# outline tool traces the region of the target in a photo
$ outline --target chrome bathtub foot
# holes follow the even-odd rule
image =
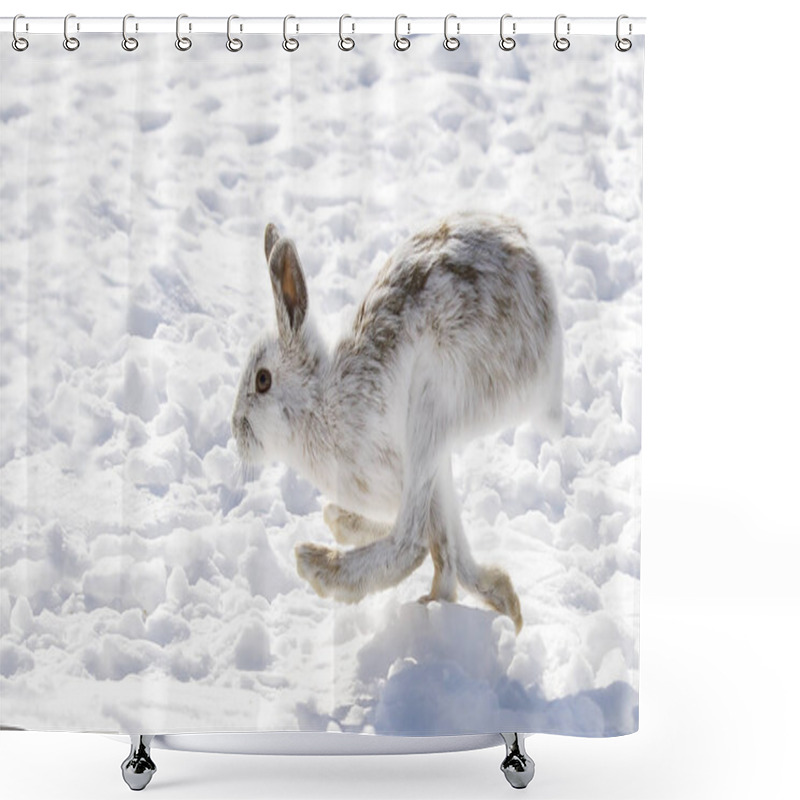
[[[127,785],[134,791],[140,791],[148,785],[157,768],[150,755],[150,744],[154,735],[131,735],[131,750],[129,755],[123,762],[121,766],[123,778]]]
[[[534,762],[526,752],[524,745],[524,736],[517,733],[501,733],[506,746],[506,756],[501,765],[501,769],[510,785],[517,789],[524,789],[534,777],[535,767]]]

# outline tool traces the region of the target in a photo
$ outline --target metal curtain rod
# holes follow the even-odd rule
[[[562,17],[560,24],[569,25],[569,35],[599,34],[616,35],[616,18]],[[122,33],[122,17],[85,17],[70,15],[70,30],[81,34],[104,33]],[[292,34],[340,34],[340,21],[338,17],[292,17],[289,29]],[[284,35],[284,17],[242,17],[235,18],[235,33]],[[353,17],[347,19],[345,31],[350,33],[394,35],[395,31],[395,17]],[[453,32],[458,35],[497,34],[500,15],[496,17],[453,17],[451,24]],[[17,23],[18,34],[64,34],[65,17],[49,17],[21,16]],[[515,35],[538,34],[553,34],[554,17],[509,17],[507,21],[508,32]],[[225,34],[228,29],[228,17],[198,17],[187,15],[181,20],[182,30],[192,34]],[[131,33],[175,33],[176,17],[142,17],[130,16],[127,29]],[[403,17],[399,32],[406,34],[442,34],[443,17]],[[625,18],[626,35],[640,35],[645,33],[645,18],[640,17]],[[12,33],[13,17],[1,17],[0,32]]]

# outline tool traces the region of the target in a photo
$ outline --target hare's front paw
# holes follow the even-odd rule
[[[428,605],[433,602],[445,603],[443,602],[452,603],[457,599],[453,597],[444,597],[432,592],[430,592],[417,598],[417,602],[421,605]]]
[[[426,605],[432,602],[445,602],[454,603],[457,599],[457,593],[454,587],[445,588],[434,584],[430,592],[418,598],[417,602]]]
[[[296,546],[295,551],[298,575],[309,582],[318,595],[325,597],[329,595],[336,584],[336,580],[339,570],[340,553],[330,548],[312,543],[305,543]]]
[[[344,545],[352,545],[359,546],[369,544],[387,536],[391,531],[391,525],[366,518],[356,513],[348,511],[335,504],[327,504],[323,509],[323,520],[331,531],[337,543]]]
[[[341,544],[349,544],[349,538],[348,536],[349,528],[343,524],[348,513],[338,505],[328,503],[323,509],[323,520],[326,525],[331,531],[336,541]]]

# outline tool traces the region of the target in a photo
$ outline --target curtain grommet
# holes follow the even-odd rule
[[[512,14],[503,14],[500,19],[500,38],[499,47],[506,52],[513,50],[516,45],[516,40],[511,36],[506,36],[504,30],[505,19],[512,19]],[[512,33],[516,33],[516,26],[514,22],[512,22]]]
[[[13,17],[12,32],[12,46],[15,51],[22,52],[26,50],[29,46],[29,41],[25,38],[18,35],[17,28],[18,19],[26,19],[24,15],[19,14]]]
[[[68,13],[64,19],[64,38],[62,43],[65,50],[73,52],[79,48],[80,44],[80,40],[76,37],[69,34],[68,27],[69,20],[76,18],[76,14]],[[76,30],[79,30],[79,26],[76,25]]]
[[[345,19],[352,19],[351,15],[345,14],[339,18],[339,38],[338,45],[339,49],[345,52],[349,52],[355,48],[355,40],[351,37],[345,37],[343,33],[343,24]],[[351,23],[352,33],[355,29],[354,23]]]
[[[189,17],[184,13],[178,15],[176,19],[176,37],[175,46],[179,51],[184,52],[190,49],[193,43],[191,39],[187,36],[182,35],[180,29],[180,21]],[[189,31],[191,31],[191,22],[189,25]]]
[[[632,47],[632,41],[628,38],[621,37],[621,20],[630,18],[626,15],[620,15],[616,21],[616,37],[615,48],[620,52],[628,52]],[[628,35],[632,34],[632,26],[630,22],[628,24]]]
[[[134,15],[130,14],[126,14],[123,18],[122,25],[122,40],[121,45],[123,49],[129,52],[135,51],[139,45],[138,39],[128,36],[127,29],[127,21],[130,19],[135,19]],[[138,30],[138,25],[136,29]]]
[[[571,42],[566,36],[560,36],[558,28],[559,26],[559,20],[568,18],[564,14],[560,14],[555,17],[554,26],[554,40],[553,45],[556,50],[560,52],[563,52],[569,49]],[[570,33],[570,23],[567,21],[566,28],[567,37]]]
[[[239,19],[239,15],[229,15],[227,22],[226,36],[227,34],[226,48],[231,52],[238,52],[243,48],[243,43],[241,39],[232,36],[231,31],[231,24],[234,19]]]
[[[297,18],[293,15],[288,15],[284,17],[283,28],[283,38],[282,47],[287,52],[295,52],[300,46],[298,39],[292,37],[288,37],[287,33],[289,20]]]
[[[447,14],[444,20],[444,36],[443,47],[450,52],[457,50],[460,46],[460,40],[455,36],[450,36],[448,30],[448,24],[450,19],[457,19],[456,14]],[[460,24],[457,20],[456,25],[456,34],[460,33]]]
[[[397,16],[396,15],[394,30],[394,48],[401,52],[407,51],[411,45],[411,40],[404,36],[400,36],[399,31],[399,21],[402,19],[407,19],[406,15],[402,14]],[[410,33],[410,24],[407,23],[408,32]]]

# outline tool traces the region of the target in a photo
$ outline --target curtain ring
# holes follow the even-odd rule
[[[75,14],[70,13],[65,16],[64,21],[64,34],[63,47],[70,52],[77,50],[80,45],[79,38],[70,36],[68,32],[68,22],[70,18],[75,18]]]
[[[226,31],[227,35],[226,48],[231,52],[237,52],[241,50],[243,46],[242,40],[231,36],[231,24],[234,19],[239,19],[238,15],[232,15],[228,17]]]
[[[338,46],[343,51],[349,51],[355,48],[355,44],[354,39],[350,37],[343,37],[343,23],[345,19],[353,19],[349,14],[343,14],[339,20],[339,39]],[[354,31],[354,24],[351,23],[353,33]]]
[[[560,52],[566,51],[570,46],[570,42],[568,38],[559,36],[558,27],[559,20],[568,18],[564,14],[560,14],[555,17],[554,28],[554,35],[555,39],[553,44],[554,48]],[[567,21],[567,36],[570,32],[570,23]]]
[[[460,45],[460,40],[456,37],[450,37],[448,34],[448,24],[450,19],[455,19],[457,18],[455,14],[448,14],[444,20],[444,36],[443,47],[449,51],[454,51],[458,49]],[[458,33],[460,29],[460,23],[457,23],[456,29],[456,33]]]
[[[513,50],[516,45],[516,41],[513,37],[504,35],[504,23],[506,19],[512,18],[512,14],[503,14],[500,20],[500,40],[499,45],[502,50],[507,51]],[[515,32],[515,23],[512,23],[512,32]]]
[[[185,52],[192,47],[192,40],[187,36],[182,36],[180,30],[180,23],[182,19],[188,18],[188,14],[179,14],[176,19],[176,40],[175,45],[178,50]]]
[[[133,37],[129,37],[127,33],[127,23],[128,19],[136,18],[132,14],[128,14],[123,17],[122,26],[122,41],[121,45],[126,51],[131,52],[137,49],[139,45],[139,43],[137,39]]]
[[[402,14],[395,17],[394,36],[395,36],[394,45],[395,49],[402,52],[408,50],[411,45],[411,41],[406,37],[401,37],[399,34],[399,23],[400,19],[407,19],[406,15]],[[410,24],[408,27],[410,33]]]
[[[25,19],[25,15],[18,14],[13,18],[12,31],[13,38],[12,41],[12,46],[17,52],[21,52],[27,49],[29,45],[28,39],[19,36],[17,32],[17,21],[20,19]]]
[[[626,52],[631,49],[632,43],[630,39],[626,38],[621,38],[620,33],[622,19],[628,19],[628,15],[621,15],[617,18],[616,25],[616,37],[615,48],[621,52]],[[632,27],[630,23],[628,23],[628,33],[632,33]]]
[[[290,52],[296,51],[299,47],[299,41],[295,38],[291,38],[287,37],[288,23],[289,19],[296,19],[295,15],[288,15],[284,18],[283,29],[283,39],[282,46],[285,51]]]

